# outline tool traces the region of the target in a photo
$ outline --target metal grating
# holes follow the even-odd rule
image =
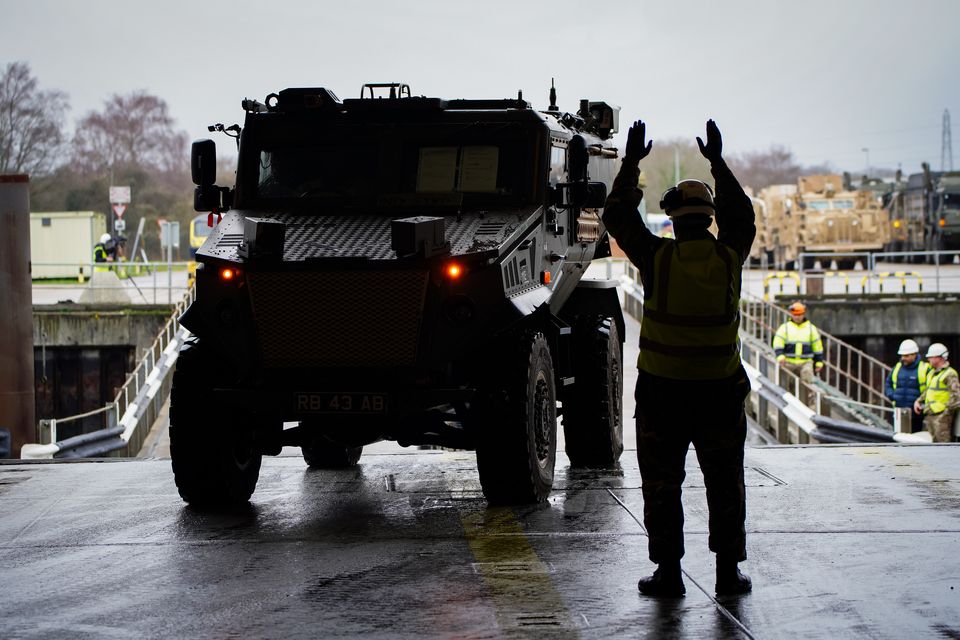
[[[248,274],[251,299],[257,325],[257,336],[264,364],[267,368],[288,367],[373,367],[411,365],[415,360],[428,273],[422,270],[379,270],[372,271],[288,272],[252,272]]]
[[[493,221],[491,222],[483,222],[479,224],[475,232],[476,235],[497,235],[506,227],[505,223],[500,221]]]
[[[217,244],[217,247],[221,247],[240,246],[243,242],[243,233],[238,233],[236,234],[224,233]]]
[[[269,216],[285,225],[284,260],[288,262],[327,258],[364,258],[372,260],[395,260],[396,256],[391,246],[391,219],[400,216],[354,215],[330,215],[306,216],[286,213]],[[482,215],[445,216],[445,235],[451,246],[451,253],[455,255],[496,248],[508,240],[512,234],[537,211],[533,209],[522,213],[486,213]],[[239,245],[242,240],[242,233],[233,239],[234,234],[224,234],[217,247],[226,249]]]

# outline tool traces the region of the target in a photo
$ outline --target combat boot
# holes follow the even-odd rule
[[[641,578],[638,583],[638,588],[641,593],[648,596],[673,598],[685,596],[685,586],[682,579],[680,562],[660,563],[652,576]]]
[[[752,582],[750,578],[739,570],[737,562],[724,559],[718,557],[716,567],[716,578],[715,591],[718,596],[727,595],[737,595],[749,593],[752,589]]]

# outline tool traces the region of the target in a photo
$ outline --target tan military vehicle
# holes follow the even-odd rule
[[[762,204],[761,212],[756,216],[757,238],[754,244],[754,251],[760,255],[766,255],[768,265],[777,268],[784,268],[792,265],[797,258],[799,250],[799,224],[794,212],[798,210],[797,203],[797,186],[789,184],[767,186],[759,192],[758,198]]]
[[[817,260],[826,268],[834,259],[840,269],[852,268],[859,259],[850,253],[881,251],[891,238],[888,216],[876,194],[869,190],[844,190],[842,175],[827,174],[798,177],[796,185],[773,185],[760,192],[766,207],[763,235],[759,231],[760,222],[758,218],[758,237],[764,237],[765,247],[774,264],[786,266],[795,261],[801,252],[827,252],[836,254],[835,259],[808,257],[806,267],[812,267]]]

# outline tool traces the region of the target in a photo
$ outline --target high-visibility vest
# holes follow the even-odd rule
[[[918,367],[918,377],[919,391],[921,395],[926,391],[929,375],[932,368],[926,361],[920,360]],[[897,389],[898,374],[903,365],[899,360],[891,372],[891,385],[894,390]]]
[[[792,321],[784,322],[776,331],[773,341],[773,348],[778,357],[783,355],[789,363],[798,364],[812,360],[817,356],[821,356],[823,352],[823,344],[818,330],[808,319],[799,324]]]
[[[711,238],[678,242],[667,239],[653,257],[652,281],[644,284],[650,290],[645,296],[640,332],[639,369],[662,377],[686,380],[709,380],[722,379],[735,374],[740,365],[740,353],[738,337],[742,259],[733,249]]]
[[[945,411],[950,400],[950,391],[945,379],[950,375],[957,376],[957,372],[952,367],[948,366],[940,370],[935,372],[930,376],[925,395],[925,413],[930,414],[939,414]]]
[[[108,262],[106,249],[102,243],[97,243],[94,247],[94,262],[98,264],[94,267],[94,271],[101,272],[105,272],[110,270],[110,267],[104,264]]]

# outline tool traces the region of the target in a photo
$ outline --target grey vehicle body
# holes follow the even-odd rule
[[[583,100],[578,114],[533,110],[524,100],[449,100],[409,96],[407,85],[388,85],[392,97],[339,100],[327,89],[287,89],[261,103],[245,99],[246,122],[226,130],[238,137],[237,183],[231,188],[213,185],[215,154],[212,141],[197,141],[193,154],[196,209],[224,216],[197,253],[196,299],[181,321],[195,335],[178,390],[176,378],[171,423],[174,464],[185,500],[196,496],[192,449],[243,432],[244,451],[253,456],[278,453],[282,445],[301,445],[309,462],[385,439],[411,444],[492,450],[492,412],[519,395],[504,371],[537,351],[545,361],[526,387],[541,414],[531,446],[544,454],[550,441],[549,404],[565,403],[589,382],[577,378],[577,326],[606,327],[622,342],[623,322],[613,282],[582,279],[592,260],[609,255],[608,239],[598,214],[617,167],[609,138],[616,128],[617,109]],[[497,500],[544,499],[542,488],[530,495],[499,491]],[[203,386],[213,409],[202,406],[192,387]],[[204,419],[234,426],[203,427]],[[489,466],[504,463],[489,452]],[[201,491],[203,502],[217,499]]]

